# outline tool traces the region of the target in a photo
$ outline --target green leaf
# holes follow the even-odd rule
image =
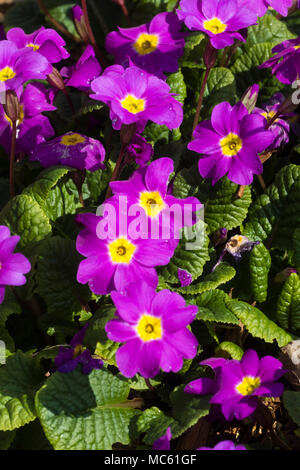
[[[300,176],[300,166],[296,165],[288,165],[283,167],[276,176],[273,184],[269,186],[265,193],[256,200],[249,209],[248,220],[242,234],[253,240],[265,241],[276,229],[283,212],[288,199],[288,196],[295,182]]]
[[[185,99],[187,95],[187,92],[183,74],[182,73],[181,69],[180,69],[175,73],[173,73],[169,75],[166,81],[168,85],[169,85],[171,89],[171,93],[175,93],[179,96],[175,96],[175,98],[183,104]]]
[[[207,83],[205,88],[204,97],[203,103],[205,111],[204,110],[205,116],[208,116],[213,107],[217,104],[224,101],[228,101],[232,102],[235,98],[236,92],[235,76],[229,69],[221,67],[214,67],[210,72]]]
[[[19,27],[23,29],[25,33],[29,34],[36,30],[40,28],[43,23],[44,18],[39,9],[36,0],[25,0],[27,1],[17,2],[9,9],[5,15],[5,30],[7,31],[14,27]]]
[[[37,286],[36,291],[45,301],[48,308],[48,312],[64,318],[72,313],[76,314],[80,313],[84,305],[90,300],[91,296],[88,286],[77,283],[76,276],[77,271],[81,258],[76,250],[74,241],[66,239],[56,236],[40,244],[38,251],[40,258],[37,264],[36,275]]]
[[[198,32],[191,32],[185,40],[185,44],[184,53],[179,62],[182,67],[195,68],[204,68],[204,64],[202,59],[203,55],[205,40],[205,34]]]
[[[41,208],[33,198],[26,194],[22,194],[12,198],[0,213],[0,224],[8,226],[13,234],[18,234],[21,238],[18,246],[22,248],[31,243],[39,241],[50,235],[52,230],[49,220]]]
[[[298,270],[299,273],[300,271],[300,228],[299,228],[294,231],[293,238],[294,257],[294,262]]]
[[[195,280],[202,274],[204,265],[209,259],[208,251],[209,239],[207,233],[205,224],[200,220],[193,228],[193,236],[191,233],[189,238],[184,236],[179,243],[169,264],[161,269],[161,273],[167,282],[173,284],[178,284],[178,268],[186,270],[191,274],[194,280]],[[195,243],[195,249],[192,249],[194,244]]]
[[[133,404],[127,400],[130,387],[127,381],[121,379],[105,370],[94,370],[88,375],[84,375],[78,369],[67,374],[55,373],[48,380],[46,384],[36,395],[36,409],[47,438],[56,450],[110,450],[115,442],[129,445],[129,428],[132,418],[141,412],[129,407]]]
[[[233,279],[236,273],[235,268],[224,262],[219,265],[216,268],[213,272],[205,276],[203,280],[199,282],[185,287],[182,287],[175,289],[179,292],[183,294],[197,295],[210,290],[215,289],[221,285]]]
[[[289,414],[289,415],[295,423],[299,426],[300,426],[300,392],[298,391],[290,391],[288,390],[284,392],[283,397],[283,403]]]
[[[43,0],[44,3],[50,14],[71,33],[78,36],[74,23],[72,15],[72,7],[76,5],[76,1],[69,1],[65,0],[63,3],[61,0]]]
[[[4,432],[0,431],[0,450],[8,450],[11,445],[15,437],[16,433],[15,431],[8,431]]]
[[[0,430],[5,431],[10,431],[20,427],[32,421],[36,418],[36,414],[34,404],[34,396],[37,389],[43,379],[43,374],[36,362],[29,356],[20,351],[7,358],[6,365],[0,368]]]
[[[222,357],[235,359],[236,360],[241,360],[242,356],[243,356],[244,352],[238,345],[229,341],[224,341],[218,345],[215,351],[215,354]]]
[[[276,18],[271,12],[267,12],[263,17],[258,18],[257,25],[250,26],[248,29],[247,46],[253,46],[260,43],[270,43],[274,46],[286,40],[295,38],[296,37],[287,27],[284,23]]]
[[[159,125],[155,123],[152,122],[148,124],[147,125],[143,133],[143,135],[148,142],[153,143],[160,141],[167,143],[168,143],[169,139],[169,135],[170,131],[167,127],[163,125]]]
[[[196,318],[203,321],[225,323],[234,324],[238,324],[238,321],[236,317],[228,308],[225,303],[225,299],[229,298],[225,292],[216,289],[205,292],[195,298],[194,303],[199,307],[197,316]]]
[[[259,302],[263,302],[267,299],[268,281],[268,276],[271,265],[271,257],[269,252],[264,244],[260,243],[253,248],[250,254],[250,258],[249,262],[250,266],[250,282],[254,300]]]
[[[249,186],[246,186],[245,191],[242,198],[237,199],[235,196],[239,187],[226,178],[222,178],[213,188],[209,194],[208,199],[205,204],[205,222],[209,225],[210,234],[222,227],[226,228],[230,230],[241,225],[246,218],[251,201],[251,190]]]
[[[275,339],[277,342],[279,347],[282,347],[289,343],[292,339],[291,335],[286,332],[272,321],[262,312],[258,309],[246,303],[234,299],[227,302],[228,307],[242,322],[252,336],[263,339],[266,343],[272,343]]]
[[[296,273],[292,273],[287,279],[279,296],[277,304],[277,318],[278,322],[282,327],[291,331],[295,331],[300,329],[300,279]]]

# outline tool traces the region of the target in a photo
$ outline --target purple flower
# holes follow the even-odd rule
[[[197,313],[197,305],[186,306],[184,298],[176,293],[165,290],[156,293],[154,289],[144,282],[139,282],[128,286],[126,295],[116,292],[111,293],[112,299],[117,308],[117,318],[107,322],[105,329],[110,340],[125,343],[118,350],[116,354],[116,361],[120,371],[125,377],[132,377],[138,372],[145,378],[155,377],[161,369],[166,372],[178,372],[182,367],[184,358],[190,359],[194,358],[197,352],[197,340],[187,327],[194,319]]]
[[[126,147],[126,151],[129,156],[135,159],[135,160],[138,165],[143,166],[153,157],[154,151],[152,145],[148,143],[145,138],[138,134],[135,134],[130,144]]]
[[[9,228],[6,226],[0,226],[0,304],[3,302],[5,293],[5,285],[14,286],[20,286],[26,284],[26,277],[23,275],[28,273],[31,269],[31,265],[27,258],[20,253],[13,253],[20,238],[18,235],[11,236]]]
[[[78,5],[76,5],[72,8],[72,12],[74,20],[81,21],[84,15],[83,14],[82,8]]]
[[[115,57],[116,62],[125,67],[129,65],[129,59],[131,59],[132,63],[147,72],[156,75],[160,78],[164,78],[163,72],[176,72],[178,69],[178,60],[182,55],[184,51],[184,39],[185,33],[180,33],[181,23],[175,13],[165,12],[157,14],[149,23],[133,28],[118,28],[119,32],[112,32],[107,35],[105,44],[107,51]]]
[[[28,35],[19,27],[13,28],[7,32],[7,39],[15,43],[18,49],[28,48],[33,51],[37,51],[47,59],[49,63],[56,63],[67,58],[71,55],[66,51],[64,47],[66,43],[60,35],[54,29],[46,29],[43,25],[41,28]]]
[[[84,348],[82,345],[85,334],[88,327],[87,323],[82,329],[78,331],[72,339],[70,343],[71,348],[67,347],[59,346],[59,352],[55,359],[54,369],[62,373],[67,373],[72,371],[76,368],[78,364],[82,364],[82,374],[88,374],[94,369],[100,369],[104,363],[101,360],[93,358],[89,350]]]
[[[164,435],[157,439],[153,444],[152,450],[170,450],[170,442],[172,438],[171,428],[169,427],[168,427]]]
[[[276,46],[271,51],[276,54],[271,58],[258,67],[261,68],[265,68],[272,67],[272,74],[275,74],[279,81],[285,84],[292,84],[298,77],[300,73],[300,35],[297,39],[287,40]]]
[[[260,17],[264,16],[269,6],[275,10],[283,16],[287,16],[289,8],[292,6],[293,0],[238,0],[238,4],[241,6],[246,6],[252,11]]]
[[[229,239],[221,253],[219,258],[217,262],[214,266],[212,271],[214,271],[216,268],[222,261],[227,252],[233,257],[236,262],[239,262],[242,258],[243,253],[251,251],[254,247],[260,243],[259,241],[254,241],[254,242],[250,240],[246,237],[241,235],[235,235]]]
[[[55,165],[64,165],[81,170],[86,169],[90,171],[96,171],[97,169],[104,168],[103,162],[105,157],[105,150],[101,142],[90,137],[77,133],[69,132],[65,134],[49,141],[41,144],[32,151],[30,157],[30,161],[39,161],[43,167],[47,167]]]
[[[68,67],[64,67],[60,72],[62,76],[67,78],[66,85],[74,87],[86,92],[90,92],[91,83],[94,79],[100,75],[102,69],[97,59],[96,59],[94,50],[92,46],[88,45],[82,55],[74,66]]]
[[[78,235],[76,245],[77,251],[87,258],[80,263],[77,275],[77,281],[83,284],[88,283],[91,290],[96,294],[105,295],[113,290],[124,291],[129,284],[134,282],[138,284],[143,280],[154,288],[158,285],[158,279],[155,266],[167,265],[173,255],[178,240],[151,238],[147,228],[140,227],[138,233],[131,228],[136,218],[129,216],[127,208],[123,209],[121,204],[117,198],[109,198],[103,206],[103,216],[98,216],[91,214],[79,214],[75,219],[85,227]]]
[[[149,165],[138,169],[128,181],[119,181],[111,182],[110,186],[115,196],[126,196],[131,204],[142,208],[149,219],[156,220],[160,226],[166,226],[170,232],[175,234],[174,238],[179,240],[179,230],[184,226],[192,226],[196,221],[194,213],[200,209],[202,205],[198,199],[194,197],[190,197],[183,199],[179,199],[168,193],[168,183],[170,175],[174,170],[174,165],[173,160],[167,157],[163,157],[154,161]]]
[[[229,440],[224,440],[215,445],[213,448],[207,447],[201,447],[196,450],[200,450],[243,450],[247,450],[245,446],[243,445],[237,445],[233,442]]]
[[[192,282],[193,281],[192,276],[188,271],[178,268],[178,278],[182,287],[190,285]]]
[[[181,0],[180,3],[181,10],[177,10],[178,17],[185,22],[186,26],[191,30],[202,31],[206,33],[210,39],[211,45],[217,49],[222,49],[233,44],[236,39],[245,42],[244,36],[238,31],[256,23],[257,15],[245,6],[239,6],[237,0]]]
[[[51,72],[52,68],[47,59],[39,53],[35,52],[30,48],[19,50],[16,44],[8,40],[0,41],[0,92],[7,90],[15,90],[17,93],[26,81],[37,79],[45,79],[47,75]]]
[[[269,129],[273,134],[274,139],[272,143],[268,148],[269,151],[274,149],[279,148],[282,143],[289,143],[289,138],[290,126],[288,122],[282,118],[278,117],[269,128]],[[266,126],[270,120],[276,115],[280,107],[282,102],[278,100],[276,103],[265,104],[262,108],[255,108],[253,112],[255,114],[259,114],[263,116],[266,120]],[[287,117],[289,115],[284,115]]]
[[[255,410],[258,404],[258,397],[277,397],[281,396],[284,390],[284,385],[276,381],[287,372],[282,367],[282,363],[271,356],[264,356],[261,360],[253,349],[249,349],[244,354],[241,361],[231,360],[227,361],[221,368],[220,375],[219,390],[210,398],[210,403],[221,405],[221,409],[223,414],[228,421],[235,419],[241,420],[252,414]]]
[[[45,87],[39,83],[27,85],[20,98],[19,115],[17,122],[17,133],[16,152],[29,152],[38,145],[54,135],[54,130],[51,125],[49,119],[41,113],[47,111],[52,111],[56,109],[53,105],[53,98]],[[12,123],[10,118],[6,115],[2,106],[0,106],[0,115],[2,119],[0,121],[0,142],[8,153],[11,145]]]
[[[121,65],[115,65],[107,68],[102,75],[94,80],[91,85],[94,94],[90,95],[94,99],[102,101],[110,107],[110,117],[113,123],[114,129],[120,129],[122,124],[127,124],[139,123],[143,128],[149,119],[160,125],[165,125],[170,129],[178,128],[182,122],[183,116],[182,104],[177,101],[170,92],[170,87],[163,81],[153,75],[149,74],[135,66],[131,66],[125,70]]]
[[[213,369],[215,376],[213,379],[204,377],[204,378],[197,379],[187,384],[184,390],[185,393],[194,394],[204,395],[209,394],[213,394],[217,392],[220,386],[220,376],[222,367],[226,363],[226,359],[222,358],[210,358],[201,362],[200,361],[200,365],[206,365]]]
[[[266,149],[272,143],[274,138],[271,131],[265,131],[265,121],[264,117],[256,114],[248,114],[247,108],[240,102],[232,107],[228,102],[224,102],[217,105],[213,110],[210,120],[203,121],[196,128],[194,132],[194,140],[188,144],[188,149],[192,150],[203,155],[200,159],[198,165],[200,174],[204,178],[212,178],[212,185],[227,173],[227,178],[237,184],[244,185],[248,185],[252,183],[253,179],[253,174],[262,174],[263,167],[258,154]]]

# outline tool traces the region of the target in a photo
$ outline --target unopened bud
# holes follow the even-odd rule
[[[213,47],[210,42],[211,41],[208,41],[205,48],[203,57],[204,63],[207,69],[211,70],[214,66],[215,65],[218,54],[218,50]]]
[[[9,119],[13,122],[17,122],[17,121],[19,117],[20,108],[20,104],[18,98],[16,94],[13,90],[8,90],[7,92],[6,90],[5,104],[4,102],[3,106],[5,113]]]
[[[289,277],[291,274],[296,273],[297,275],[297,270],[294,268],[289,267],[287,268],[286,268],[282,271],[278,273],[277,274],[274,279],[274,282],[277,283],[282,283],[286,281]]]
[[[255,85],[250,86],[243,95],[241,99],[241,101],[248,110],[249,113],[251,114],[255,107],[257,102],[259,91],[259,85],[257,84],[253,84]]]
[[[53,68],[51,74],[50,73],[47,77],[47,80],[50,85],[55,87],[62,91],[65,89],[65,84],[63,79],[59,71],[54,67]]]
[[[130,144],[133,138],[136,133],[136,123],[135,123],[127,125],[123,124],[121,128],[120,133],[121,144],[124,146],[126,146]]]
[[[77,31],[79,35],[84,42],[89,42],[88,34],[86,25],[83,12],[80,6],[78,5],[77,5],[72,8],[73,18],[74,23]]]

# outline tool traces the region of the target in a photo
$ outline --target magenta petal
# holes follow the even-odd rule
[[[248,349],[244,354],[241,361],[241,367],[244,375],[246,376],[248,375],[256,377],[258,372],[259,366],[259,358],[255,350],[251,349]]]
[[[201,378],[195,380],[191,382],[184,388],[184,392],[192,394],[206,395],[207,394],[214,393],[215,389],[215,381],[209,378]]]
[[[195,357],[197,353],[198,342],[192,332],[187,329],[177,331],[172,334],[168,333],[165,338],[168,343],[175,348],[182,354],[185,359],[191,359]]]
[[[175,348],[164,341],[162,341],[162,351],[160,365],[161,369],[166,372],[177,372],[182,369],[183,364],[183,360],[181,355]]]
[[[116,353],[116,360],[118,367],[120,371],[125,377],[130,378],[134,376],[138,371],[142,346],[142,342],[138,339],[130,341],[125,344],[118,349]]]
[[[160,192],[161,196],[164,198],[167,192],[167,187],[170,174],[174,171],[174,164],[172,159],[165,157],[167,158],[160,158],[151,163],[146,172],[145,181],[148,191],[156,191]]]
[[[142,376],[146,378],[150,378],[154,377],[159,373],[160,369],[160,365],[162,350],[162,342],[159,340],[152,340],[154,341],[144,342],[140,355],[139,366],[139,370]]]
[[[15,253],[15,254],[10,255],[7,260],[6,259],[3,265],[7,270],[25,274],[29,272],[31,269],[31,265],[27,258],[23,255],[19,253]]]
[[[126,342],[135,339],[137,336],[136,332],[132,326],[127,324],[127,323],[120,321],[116,319],[113,319],[108,322],[105,327],[105,330],[109,339],[113,341],[120,342]]]
[[[4,286],[0,286],[0,303],[1,305],[3,301],[5,296],[5,288]]]
[[[118,313],[123,320],[131,324],[136,324],[142,312],[139,307],[135,302],[135,300],[119,292],[112,291],[111,295],[112,299],[117,309]]]

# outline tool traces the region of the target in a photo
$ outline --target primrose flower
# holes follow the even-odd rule
[[[14,286],[20,286],[26,284],[26,277],[23,275],[28,273],[31,269],[31,265],[27,258],[22,253],[12,253],[20,239],[18,235],[11,236],[9,227],[1,225],[0,228],[0,304],[3,302],[5,293],[5,285]]]
[[[153,157],[154,151],[152,145],[148,143],[145,138],[138,134],[135,134],[130,143],[126,148],[126,152],[130,157],[134,158],[138,165],[143,166]]]
[[[258,406],[258,397],[277,397],[281,396],[284,390],[284,385],[276,381],[287,372],[282,367],[281,362],[271,356],[265,356],[260,360],[255,350],[249,349],[244,354],[240,361],[232,360],[228,361],[221,367],[219,389],[210,399],[210,403],[216,404],[220,404],[223,415],[229,421],[236,419],[241,420],[252,414]]]
[[[200,450],[243,450],[247,450],[245,446],[243,445],[237,445],[233,442],[229,440],[224,440],[215,445],[213,448],[207,447],[201,447],[196,450]]]
[[[16,44],[8,40],[2,40],[0,43],[0,91],[2,92],[6,90],[14,90],[18,93],[23,84],[27,81],[35,79],[45,79],[52,69],[51,65],[45,57],[39,53],[34,53],[31,47],[30,48],[19,50]]]
[[[139,123],[144,127],[149,119],[160,125],[165,125],[170,129],[178,128],[182,122],[183,116],[182,104],[174,98],[170,91],[170,87],[162,80],[155,76],[150,74],[135,66],[130,66],[126,70],[120,65],[108,66],[102,75],[94,80],[90,86],[95,93],[89,96],[94,99],[102,101],[110,107],[110,117],[113,123],[114,129],[120,129],[122,124],[127,124]]]
[[[91,83],[94,79],[100,75],[102,69],[98,61],[95,56],[95,52],[92,46],[88,45],[82,55],[74,66],[68,67],[64,67],[60,72],[62,76],[67,78],[66,85],[74,87],[86,92],[90,92]]]
[[[103,163],[105,156],[105,150],[101,142],[90,137],[74,132],[69,132],[65,134],[49,141],[41,144],[34,149],[30,155],[30,161],[39,161],[43,167],[49,167],[55,165],[63,165],[82,170],[96,171],[98,169],[105,168]]]
[[[91,355],[90,351],[82,346],[85,334],[88,327],[87,323],[82,329],[77,332],[70,342],[71,347],[67,347],[59,346],[59,352],[55,359],[54,369],[62,373],[68,373],[72,371],[76,368],[78,364],[82,364],[82,374],[88,374],[94,369],[100,369],[104,363],[98,359],[94,359]]]
[[[201,362],[200,361],[200,365],[205,365],[210,367],[214,372],[215,376],[213,379],[204,377],[204,378],[197,379],[187,384],[183,391],[186,393],[203,395],[216,393],[220,386],[220,376],[222,367],[226,363],[226,359],[222,358],[210,358]]]
[[[137,27],[124,29],[120,27],[118,32],[112,32],[107,35],[105,45],[108,52],[115,57],[115,61],[125,67],[129,65],[129,59],[131,59],[132,63],[147,72],[156,75],[160,78],[164,78],[163,72],[176,72],[178,69],[178,60],[182,55],[184,51],[184,39],[185,33],[181,33],[180,30],[182,23],[174,13],[164,12],[157,15],[148,23]]]
[[[30,34],[26,34],[22,29],[18,27],[10,29],[7,33],[7,39],[15,43],[18,49],[28,48],[35,52],[36,51],[47,59],[49,63],[56,63],[71,56],[65,49],[64,47],[66,43],[60,35],[53,29],[46,29],[43,25],[41,28]]]
[[[182,367],[184,358],[192,359],[196,355],[198,343],[195,337],[187,327],[194,319],[197,313],[197,306],[193,305],[186,306],[184,298],[176,293],[166,290],[156,293],[154,288],[143,282],[135,283],[127,287],[126,295],[116,292],[110,293],[117,310],[117,318],[109,321],[105,328],[108,338],[113,341],[124,343],[118,350],[116,354],[116,361],[120,371],[125,377],[132,377],[138,372],[145,378],[155,377],[161,369],[166,372],[178,372]]]
[[[178,278],[182,287],[190,285],[192,282],[193,281],[192,276],[188,271],[178,268]]]
[[[274,139],[272,144],[268,148],[267,150],[272,150],[280,147],[281,143],[289,143],[289,138],[290,126],[288,122],[280,117],[278,117],[269,128],[269,129],[273,134]],[[263,116],[266,120],[266,126],[270,120],[276,115],[281,105],[281,101],[277,100],[277,102],[263,105],[262,109],[256,107],[253,111],[254,114],[259,114]],[[288,117],[290,115],[284,115]]]
[[[245,42],[244,35],[238,31],[256,23],[257,15],[245,6],[240,6],[236,0],[180,0],[180,6],[181,10],[177,10],[178,18],[184,21],[187,27],[192,30],[202,31],[208,35],[212,46],[217,49],[222,49],[233,44],[236,39]]]
[[[248,185],[252,183],[253,179],[253,174],[261,174],[263,170],[262,164],[258,155],[271,145],[274,139],[272,131],[265,131],[265,118],[257,114],[248,114],[247,108],[240,102],[232,107],[227,101],[216,105],[212,112],[211,119],[201,122],[196,128],[193,135],[195,139],[188,144],[188,149],[193,150],[198,153],[202,154],[198,164],[199,172],[203,178],[212,178],[212,185],[227,173],[227,178],[237,184],[244,185]]]
[[[56,109],[53,105],[53,98],[43,84],[38,83],[27,85],[20,98],[19,115],[17,122],[17,131],[16,152],[29,152],[39,144],[54,136],[54,130],[51,125],[49,119],[41,113],[47,111],[52,111]],[[3,106],[0,106],[0,115],[2,119],[0,119],[0,142],[8,153],[10,151],[12,128],[12,121],[5,113]]]
[[[153,444],[152,450],[170,450],[170,442],[172,438],[171,428],[169,427],[168,427],[165,434],[156,440]]]
[[[194,197],[190,197],[183,199],[179,199],[168,193],[168,186],[169,178],[174,169],[174,165],[173,160],[167,157],[162,157],[152,162],[147,166],[138,169],[128,181],[119,181],[111,182],[110,186],[115,196],[126,196],[132,205],[136,205],[143,209],[148,219],[156,219],[160,225],[168,224],[168,226],[175,235],[175,238],[179,239],[179,235],[178,231],[184,226],[191,226],[196,222],[194,213],[200,209],[202,205],[198,199]]]
[[[267,68],[271,67],[273,75],[276,75],[276,78],[281,82],[285,84],[291,84],[299,77],[300,71],[300,35],[298,38],[290,40],[285,41],[274,47],[271,51],[276,54],[271,58],[258,67],[261,68]]]
[[[255,13],[260,17],[264,16],[267,11],[268,7],[271,7],[283,16],[287,16],[289,8],[292,6],[293,0],[238,0],[238,4],[241,6],[245,6]]]
[[[85,227],[78,235],[76,244],[77,252],[88,258],[80,262],[77,275],[77,281],[83,284],[88,283],[93,293],[100,295],[106,295],[113,290],[124,291],[131,282],[139,283],[143,280],[155,288],[158,282],[158,278],[155,267],[167,265],[174,253],[179,240],[151,238],[147,227],[143,228],[137,233],[131,230],[136,218],[128,215],[128,210],[124,209],[117,198],[110,198],[103,204],[103,215],[99,216],[92,214],[78,214],[75,220]]]

